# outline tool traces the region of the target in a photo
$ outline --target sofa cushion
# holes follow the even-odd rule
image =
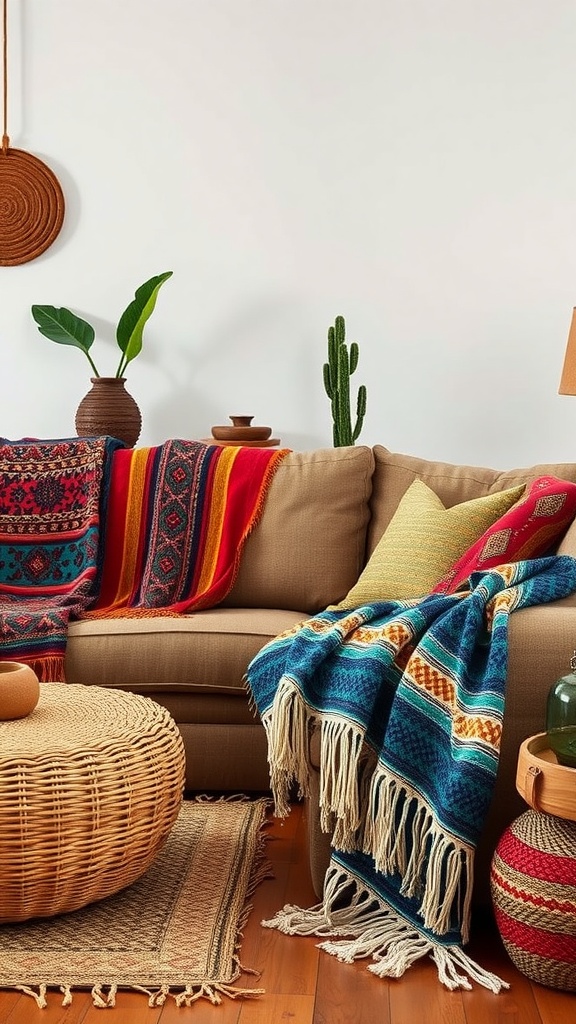
[[[486,494],[507,489],[522,484],[527,484],[542,476],[554,476],[576,483],[576,463],[538,464],[530,467],[502,471],[488,468],[431,461],[407,455],[391,452],[381,445],[376,445],[373,450],[375,461],[372,495],[370,503],[372,513],[367,535],[367,551],[371,554],[391,519],[402,497],[414,479],[421,479],[436,493],[446,507]]]
[[[184,694],[211,694],[246,699],[244,676],[249,662],[266,642],[303,619],[306,614],[293,611],[262,609],[225,609],[220,607],[187,615],[90,619],[71,622],[69,627],[65,666],[67,682],[122,687],[144,693],[167,691]]]
[[[355,582],[364,564],[366,537],[374,461],[371,449],[363,445],[289,454],[278,468],[270,486],[262,517],[246,542],[236,582],[222,605],[229,607],[256,608],[299,609],[312,614],[341,599]]]
[[[547,553],[563,534],[576,513],[576,484],[548,476],[539,478],[530,485],[527,495],[492,525],[454,564],[434,588],[435,593],[454,593],[472,572],[487,570],[503,563],[538,557]]]
[[[338,607],[342,609],[350,609],[371,601],[411,599],[427,595],[456,559],[496,520],[518,500],[525,488],[521,486],[469,500],[446,509],[438,497],[423,481],[415,479],[402,498],[386,530],[378,543],[358,581]]]

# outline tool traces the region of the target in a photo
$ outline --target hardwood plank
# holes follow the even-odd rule
[[[506,953],[496,928],[491,918],[485,917],[478,920],[472,934],[470,944],[466,951],[484,969],[494,973],[511,986],[495,994],[475,984],[473,990],[462,994],[467,1024],[483,1024],[487,1021],[504,1024],[542,1024],[540,1015],[530,981],[516,969]]]
[[[576,1021],[576,994],[574,993],[546,987],[533,982],[532,987],[534,998],[540,1014],[541,1020],[547,1024],[569,1024],[569,1022]]]
[[[391,1024],[390,1005],[390,980],[376,978],[366,969],[368,961],[360,961],[350,965],[341,963],[334,957],[320,950],[318,970],[318,983],[314,1024]],[[406,1024],[410,1021],[420,1018],[407,1018]]]
[[[255,895],[250,937],[246,931],[241,953],[243,961],[251,966],[254,961],[264,965],[259,982],[267,993],[280,994],[313,995],[316,987],[318,952],[315,939],[287,936],[276,930],[263,927],[260,922],[271,917],[288,902],[307,905],[314,899],[307,862],[304,852],[304,830],[300,805],[296,805],[288,819],[281,821],[274,819],[271,824],[272,841],[268,844],[268,855],[276,877],[270,882],[264,882]]]
[[[414,963],[402,977],[393,981],[390,987],[390,1017],[392,1024],[403,1022],[422,1020],[422,1013],[424,1007],[426,1024],[466,1024],[466,1018],[461,991],[449,991],[439,980],[436,966],[428,957]],[[492,1023],[492,1018],[484,1018],[484,1024],[488,1019]]]
[[[4,991],[0,993],[0,1021],[7,1021],[10,1015],[20,1000],[26,998],[18,992],[8,991]]]
[[[262,971],[267,963],[266,929],[261,926],[261,920],[271,918],[276,910],[286,902],[286,894],[295,833],[297,826],[297,815],[286,833],[283,829],[283,823],[270,817],[267,832],[266,855],[273,873],[272,877],[264,880],[257,888],[251,899],[251,911],[245,926],[240,953],[241,962],[251,969]],[[242,977],[242,983],[262,986],[262,979],[247,974]]]
[[[296,1024],[313,1024],[314,1018],[314,995],[279,994],[275,993],[268,996],[265,1000],[247,1001],[242,1004],[240,1016],[240,1024],[288,1024],[292,1021]],[[195,1021],[194,1024],[204,1024],[204,1021],[200,1022]]]
[[[260,978],[260,983],[267,993],[282,994],[313,995],[316,989],[318,956],[317,939],[305,937],[294,937],[285,935],[274,929],[263,929],[264,935],[261,946],[261,950],[265,958],[265,965]]]
[[[240,1017],[241,1005],[240,1001],[224,997],[219,1005],[213,1005],[205,999],[198,1000],[189,1008],[177,1007],[173,1000],[168,1001],[163,1008],[159,1024],[188,1024],[188,1020],[193,1024],[238,1024]],[[119,1017],[111,1024],[125,1024],[124,1017]],[[140,1018],[135,1017],[133,1024],[139,1024]]]
[[[106,1008],[106,1020],[110,1019],[108,1015],[113,1013],[122,1024],[158,1024],[163,1012],[163,1007],[148,1007],[148,997],[143,993],[134,992],[120,989],[115,995],[115,1008]],[[90,1005],[85,1015],[82,1019],[82,1024],[102,1024],[102,1008],[95,1007],[90,999]]]

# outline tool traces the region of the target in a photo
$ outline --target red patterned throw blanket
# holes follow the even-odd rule
[[[104,572],[99,597],[87,616],[115,616],[176,614],[214,606],[224,598],[234,583],[244,542],[259,519],[273,473],[289,450],[212,446],[193,441],[171,440],[157,447],[117,451],[113,459],[105,542]]]
[[[43,441],[0,441],[0,658],[31,664],[41,680],[62,679],[68,623],[71,616],[80,614],[97,593],[102,564],[100,539],[102,518],[105,509],[112,452],[121,444],[113,438],[102,438]]]
[[[63,680],[68,623],[72,618],[179,614],[215,605],[225,597],[234,583],[244,542],[259,519],[270,482],[288,450],[212,446],[193,441],[171,440],[153,448],[125,449],[115,439],[103,438],[0,443],[0,658],[31,663],[42,681]]]

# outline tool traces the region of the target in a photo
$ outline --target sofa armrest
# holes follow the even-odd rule
[[[508,666],[503,729],[497,776],[490,807],[476,855],[476,877],[475,896],[477,901],[486,905],[490,903],[489,872],[491,859],[500,836],[513,819],[528,809],[516,789],[516,778],[518,754],[521,743],[529,736],[546,730],[546,702],[549,689],[558,678],[570,671],[570,658],[576,646],[576,595],[553,602],[519,610],[511,614],[509,623]]]

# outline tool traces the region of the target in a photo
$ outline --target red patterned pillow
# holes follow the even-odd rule
[[[473,571],[489,569],[502,564],[545,555],[555,542],[559,540],[576,513],[576,484],[549,476],[543,476],[535,480],[521,499],[499,519],[458,559],[434,588],[433,593],[454,593]]]

